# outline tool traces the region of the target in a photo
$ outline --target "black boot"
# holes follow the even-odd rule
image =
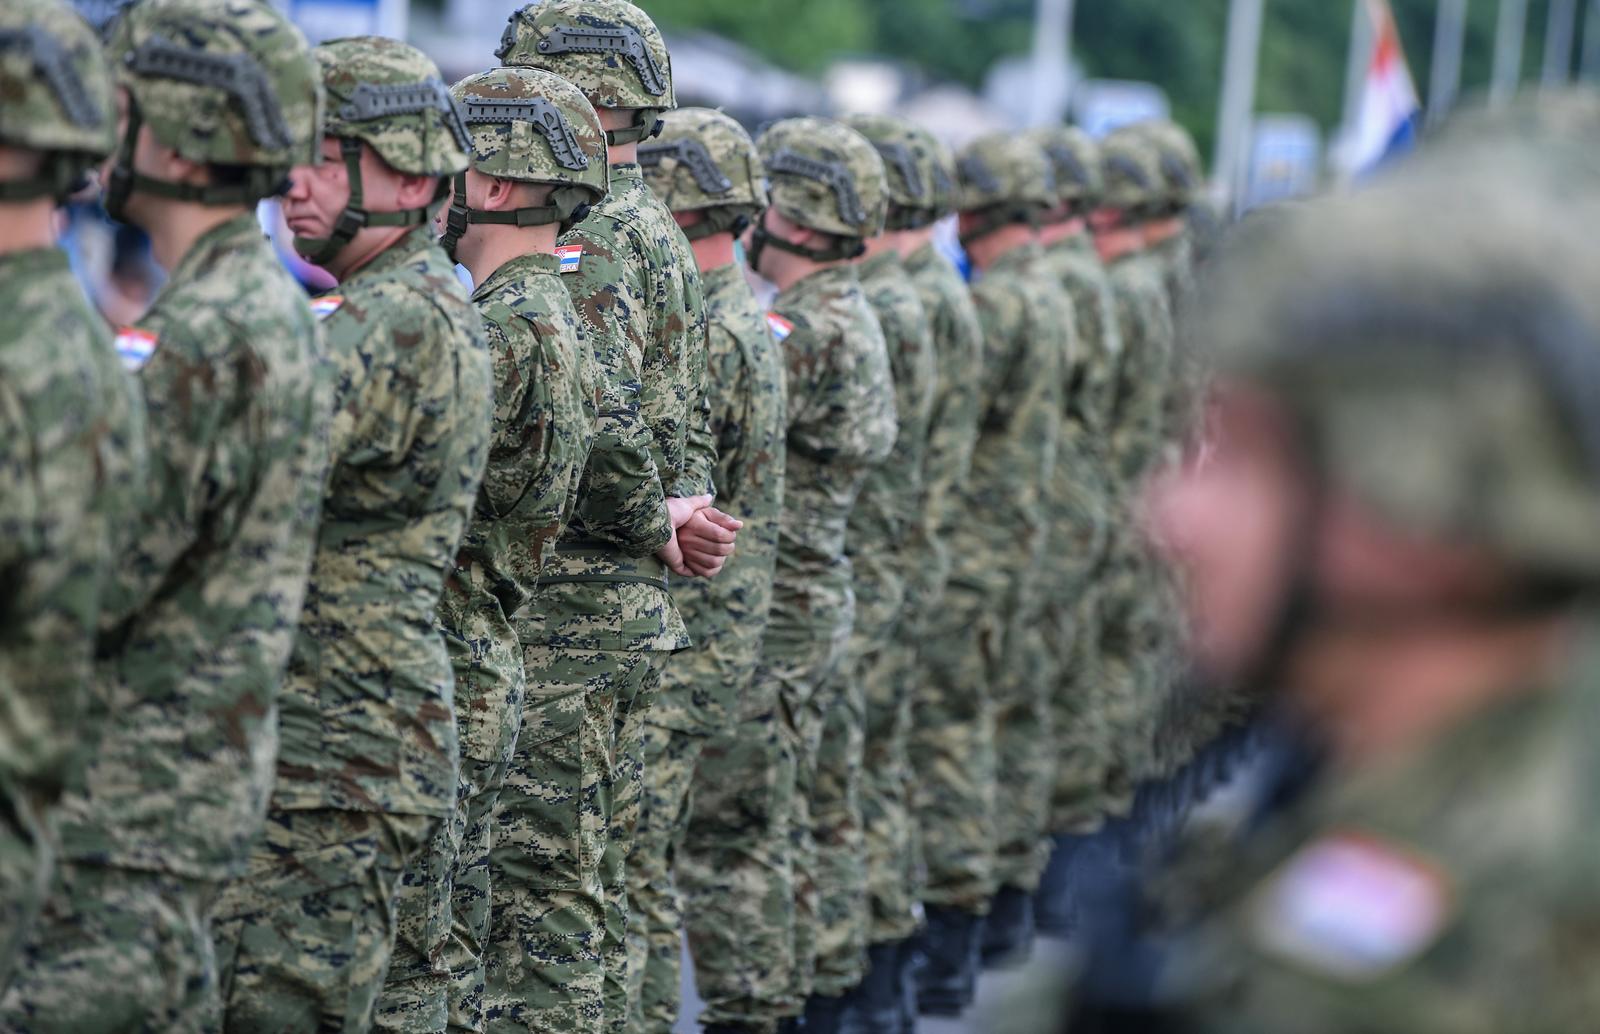
[[[897,972],[896,985],[898,1019],[897,1024],[892,1030],[893,1034],[916,1034],[918,1010],[917,987],[922,960],[917,948],[915,937],[899,942],[895,963]]]
[[[778,1034],[803,1034],[806,1030],[804,1016],[788,1017],[779,1023]]]
[[[1089,837],[1072,834],[1058,834],[1053,839],[1052,851],[1039,887],[1034,896],[1035,924],[1038,935],[1068,939],[1077,929],[1079,907],[1080,857]]]
[[[1030,894],[1016,887],[1006,886],[1001,889],[992,901],[982,943],[982,963],[987,968],[1005,967],[1022,963],[1028,956],[1034,935],[1033,899]]]
[[[948,907],[930,906],[926,910],[927,924],[915,940],[920,966],[917,975],[918,1010],[921,1015],[956,1018],[973,1002],[976,992],[984,918],[973,913]]]
[[[868,971],[863,981],[844,995],[844,1006],[838,1034],[898,1034],[900,1027],[901,994],[897,982],[902,975],[898,964],[903,942],[895,941],[870,946],[868,953]]]
[[[832,996],[813,994],[806,1001],[804,1014],[801,1018],[803,1030],[808,1034],[842,1034],[842,1022],[845,1013],[847,996]]]

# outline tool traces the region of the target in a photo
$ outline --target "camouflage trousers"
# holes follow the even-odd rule
[[[396,940],[373,1028],[409,1034],[435,1034],[446,1029],[450,1014],[452,974],[447,954],[451,940],[453,876],[461,855],[467,821],[464,791],[458,791],[458,807],[441,823],[428,844],[414,856],[401,875],[395,902]]]
[[[1009,622],[1003,662],[995,682],[996,828],[995,880],[998,884],[1032,892],[1036,887],[1049,855],[1045,835],[1054,783],[1056,746],[1052,728],[1052,706],[1057,668],[1049,645],[1050,631],[1045,628],[1043,602],[1035,601],[1021,607]]]
[[[21,959],[0,1007],[0,1029],[65,1034],[105,1031],[153,1031],[206,1034],[217,1030],[221,1017],[216,960],[208,923],[208,909],[218,894],[216,884],[150,872],[76,863],[61,866],[56,884],[28,938]]]
[[[651,672],[650,653],[524,644],[523,658],[526,683],[520,731],[494,816],[489,863],[491,922],[485,953],[485,1028],[492,1032],[526,1031],[578,1034],[602,1029],[603,947],[608,918],[603,860],[610,838],[612,755],[619,699],[634,700]]]
[[[1109,740],[1100,653],[1101,590],[1091,584],[1075,600],[1059,597],[1047,604],[1045,627],[1056,637],[1054,647],[1058,669],[1052,702],[1056,768],[1047,831],[1056,834],[1090,834],[1104,824],[1104,786]]]
[[[215,938],[227,1032],[364,1031],[371,1027],[398,933],[396,905],[401,873],[414,855],[426,848],[441,820],[433,817],[330,810],[268,811],[263,837],[253,852],[245,874],[224,887],[216,909]]]
[[[903,940],[912,936],[921,924],[920,870],[916,823],[911,806],[912,780],[909,755],[913,689],[916,672],[917,645],[909,640],[909,633],[897,634],[892,642],[864,664],[860,672],[866,700],[865,748],[860,799],[867,875],[868,921],[866,940],[871,945]]]
[[[19,961],[22,950],[49,893],[55,875],[56,859],[51,839],[25,797],[18,795],[7,801],[0,822],[0,995],[4,992]]]
[[[866,850],[861,807],[861,791],[866,725],[865,689],[853,669],[832,680],[814,701],[819,712],[808,720],[820,728],[813,767],[802,773],[801,788],[809,800],[811,832],[805,853],[796,858],[796,871],[815,899],[814,913],[797,912],[797,927],[808,919],[815,960],[809,993],[837,998],[858,984],[864,975],[868,928]]]
[[[798,733],[783,708],[775,708],[744,720],[730,733],[710,739],[703,748],[692,783],[686,826],[676,856],[676,884],[682,899],[675,912],[684,916],[698,991],[706,1006],[699,1019],[704,1025],[729,1024],[756,1031],[775,1031],[779,1015],[773,1004],[783,1002],[794,981],[794,884],[789,823],[794,805]],[[647,915],[654,932],[643,1000],[648,1033],[658,1030],[662,999],[678,997],[678,945],[664,943],[665,922]]]
[[[952,584],[946,588],[943,609],[932,618],[919,662],[920,677],[914,698],[909,754],[914,775],[912,803],[926,874],[923,900],[928,904],[982,915],[999,885],[995,877],[996,797],[995,712],[991,675],[1003,647],[1003,624],[986,597],[967,586]]]

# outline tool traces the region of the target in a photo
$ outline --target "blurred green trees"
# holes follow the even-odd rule
[[[817,73],[839,57],[872,54],[898,59],[932,79],[952,79],[977,87],[995,58],[1028,51],[1034,0],[642,0],[644,6],[670,30],[712,30],[745,44],[781,66],[804,72]],[[1219,88],[1228,0],[1076,0],[1074,51],[1078,59],[1092,76],[1149,80],[1166,89],[1177,117],[1191,128],[1209,154]],[[1341,112],[1352,0],[1267,0],[1257,110],[1308,112],[1327,130],[1335,128]],[[1391,0],[1419,91],[1427,93],[1436,0]],[[1470,0],[1462,90],[1469,95],[1486,84],[1489,77],[1498,0]],[[1539,74],[1548,0],[1530,0],[1522,76],[1530,80]]]

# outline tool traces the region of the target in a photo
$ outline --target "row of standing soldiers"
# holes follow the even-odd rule
[[[137,0],[100,41],[58,0],[9,0],[0,15],[0,292],[14,316],[0,339],[0,563],[8,583],[0,634],[1,1023],[13,1030],[670,1031],[679,1006],[678,946],[687,934],[709,1030],[909,1030],[917,1013],[958,1014],[971,1000],[977,965],[1024,949],[1041,876],[1191,754],[1224,713],[1170,705],[1180,638],[1171,583],[1146,547],[1138,518],[1139,485],[1182,439],[1193,408],[1171,321],[1193,264],[1184,215],[1202,178],[1192,144],[1172,125],[1140,124],[1097,143],[1072,128],[984,136],[953,157],[930,133],[895,117],[784,119],[752,138],[720,112],[675,108],[669,54],[649,17],[623,0],[546,0],[512,15],[492,68],[449,86],[415,47],[367,36],[312,47],[266,0]],[[167,282],[136,325],[104,332],[54,241],[54,208],[102,161],[107,212],[148,232]],[[257,227],[256,201],[276,195],[299,252],[339,282],[309,303]],[[938,223],[954,211],[973,272],[971,288],[934,244]],[[1070,892],[1041,900],[1040,925],[1071,925]],[[756,303],[745,266],[779,290],[768,312]]]

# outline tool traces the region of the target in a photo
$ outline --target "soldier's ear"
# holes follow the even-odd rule
[[[396,199],[401,208],[419,208],[427,206],[440,196],[440,187],[448,182],[440,177],[399,173],[396,194]]]

